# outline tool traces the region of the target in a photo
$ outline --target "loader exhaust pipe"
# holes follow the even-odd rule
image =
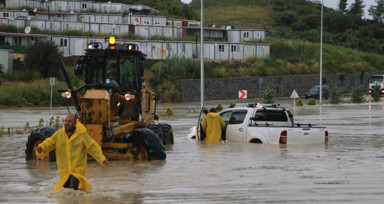
[[[80,106],[78,100],[76,96],[74,96],[74,90],[72,85],[68,74],[66,70],[65,69],[64,64],[61,57],[59,55],[58,59],[59,57],[60,66],[62,71],[68,87],[70,89],[73,100],[75,104],[76,110],[79,111],[80,111]]]

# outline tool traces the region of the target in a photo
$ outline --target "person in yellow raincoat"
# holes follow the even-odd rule
[[[60,179],[52,191],[57,192],[61,187],[72,188],[76,190],[80,189],[86,192],[88,187],[91,185],[85,178],[88,153],[91,155],[103,166],[109,164],[108,160],[102,153],[100,146],[87,133],[85,126],[79,122],[77,122],[75,116],[70,114],[66,116],[64,123],[63,128],[57,131],[51,136],[33,149],[39,153],[46,154],[56,148],[56,155],[57,165]]]
[[[202,129],[206,136],[204,140],[204,141],[208,142],[217,141],[217,142],[221,141],[222,131],[223,130],[224,130],[226,125],[224,121],[218,113],[216,113],[216,109],[215,108],[211,108],[209,113],[204,117],[201,123],[201,125]]]

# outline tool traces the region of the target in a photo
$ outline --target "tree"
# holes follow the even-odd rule
[[[43,78],[52,77],[58,77],[60,72],[59,66],[58,55],[59,57],[58,49],[57,45],[49,41],[37,41],[34,45],[28,46],[25,51],[25,63],[28,71],[34,72],[38,72]]]
[[[363,0],[355,0],[355,3],[351,4],[350,9],[348,13],[349,14],[355,17],[358,17],[360,19],[362,18],[364,14],[364,10],[362,9],[366,6],[364,5],[363,4]]]
[[[379,23],[383,23],[384,21],[384,0],[376,0],[377,5],[376,6],[372,5],[369,9],[368,11],[371,16],[372,16],[374,21]]]
[[[347,9],[346,11],[347,4],[347,0],[340,0],[339,3],[338,8],[339,6],[339,11],[343,13],[346,13]]]

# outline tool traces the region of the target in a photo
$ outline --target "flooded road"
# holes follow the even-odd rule
[[[309,122],[328,127],[329,135],[329,145],[290,145],[286,146],[239,143],[234,142],[206,144],[188,140],[187,136],[190,127],[196,125],[200,103],[182,103],[180,104],[160,104],[160,113],[170,106],[176,116],[172,118],[160,117],[160,123],[170,123],[173,127],[175,145],[166,147],[167,159],[163,161],[111,161],[108,166],[103,167],[94,161],[89,161],[86,176],[93,186],[92,192],[87,194],[80,192],[66,189],[55,194],[50,191],[58,180],[57,164],[43,161],[25,161],[25,144],[29,133],[6,135],[0,136],[0,203],[209,203],[382,203],[384,198],[384,103],[370,103],[295,107],[285,106],[291,109],[295,117],[295,122]],[[52,113],[49,109],[0,109],[0,127],[16,129],[23,129],[29,121],[31,126],[36,126],[40,118],[49,119],[52,115],[64,117],[68,112],[66,108],[54,109]],[[218,102],[207,102],[208,107],[216,106]]]

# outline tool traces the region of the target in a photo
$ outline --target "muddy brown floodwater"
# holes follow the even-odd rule
[[[292,107],[284,105],[292,110],[296,122],[309,122],[328,127],[329,145],[290,145],[286,146],[239,143],[233,142],[208,144],[195,142],[186,138],[190,127],[196,125],[200,103],[182,103],[178,104],[160,104],[159,110],[162,112],[170,106],[176,116],[168,119],[161,117],[159,122],[170,123],[173,127],[175,144],[166,147],[167,159],[163,161],[111,161],[108,166],[103,167],[94,161],[88,161],[87,177],[93,187],[91,194],[66,189],[56,193],[50,192],[58,179],[56,164],[43,161],[26,161],[24,152],[28,134],[5,134],[0,137],[0,203],[383,203],[384,197],[384,103],[374,103]],[[68,113],[66,108],[57,108],[52,111],[45,109],[0,109],[0,127],[15,129],[25,127],[27,121],[32,126],[36,126],[40,118],[49,119],[52,115],[64,117]],[[218,102],[207,102],[207,105],[216,106]],[[220,102],[225,106],[230,102]]]

